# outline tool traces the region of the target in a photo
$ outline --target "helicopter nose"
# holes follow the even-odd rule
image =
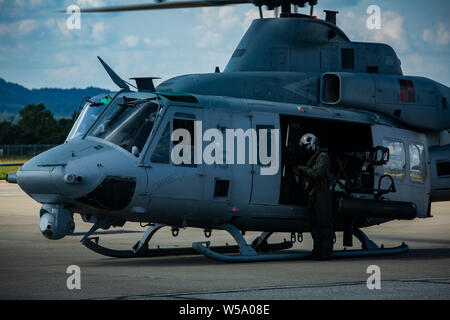
[[[64,203],[84,194],[93,189],[101,182],[104,175],[101,167],[96,166],[97,163],[91,159],[94,149],[91,143],[83,141],[71,142],[56,147],[36,156],[26,163],[16,174],[16,181],[23,190],[37,201],[43,203]]]

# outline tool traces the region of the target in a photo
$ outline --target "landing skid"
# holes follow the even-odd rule
[[[199,242],[193,243],[193,248],[205,256],[214,260],[225,262],[250,262],[265,261],[288,260],[298,260],[311,258],[311,252],[299,251],[293,251],[278,253],[259,253],[255,251],[253,247],[249,245],[236,227],[230,224],[224,224],[218,228],[220,228],[229,232],[238,244],[239,248],[239,254],[232,255],[228,255],[215,251],[214,248],[209,246],[210,242]],[[336,251],[332,253],[333,258],[354,257],[366,257],[390,255],[404,253],[409,251],[409,247],[404,243],[400,246],[392,248],[379,247],[372,241],[359,229],[355,229],[354,234],[362,244],[362,249],[358,250],[350,250]]]
[[[291,248],[293,244],[291,241],[285,241],[281,243],[272,244],[268,244],[267,239],[273,234],[270,232],[264,232],[249,245],[238,229],[233,224],[225,224],[217,227],[228,232],[236,241],[238,245],[230,246],[228,245],[211,247],[209,241],[205,242],[194,242],[191,247],[181,248],[163,248],[149,249],[148,244],[151,239],[157,231],[167,225],[161,224],[156,224],[149,227],[146,231],[143,236],[132,248],[132,250],[120,250],[110,249],[99,245],[99,237],[90,237],[95,231],[103,226],[101,223],[94,225],[82,239],[81,243],[91,250],[104,256],[120,258],[143,257],[149,257],[202,254],[211,259],[224,262],[249,262],[266,261],[289,260],[299,260],[311,258],[311,252],[305,251],[294,251],[276,252]],[[355,257],[366,257],[392,255],[408,252],[410,248],[404,243],[399,247],[389,248],[379,247],[372,241],[359,229],[354,229],[353,234],[361,243],[363,247],[359,250],[353,250],[333,251],[332,258]]]
[[[196,255],[202,253],[193,247],[177,248],[163,248],[149,249],[148,244],[157,231],[167,225],[161,224],[156,224],[148,228],[142,237],[132,248],[132,250],[117,250],[104,247],[99,244],[99,237],[90,237],[95,231],[103,226],[100,224],[95,224],[82,239],[80,242],[89,249],[105,256],[119,258],[146,257],[150,257],[184,255]],[[274,251],[288,249],[292,247],[292,242],[288,241],[276,244],[267,244],[267,238],[273,233],[264,232],[254,240],[252,246],[261,252]],[[223,255],[233,253],[237,253],[240,251],[239,246],[235,245],[231,246],[227,245],[225,246],[221,246],[209,247],[215,252]]]

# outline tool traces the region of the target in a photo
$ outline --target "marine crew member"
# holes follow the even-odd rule
[[[308,206],[310,213],[310,222],[311,234],[314,242],[312,254],[313,259],[320,260],[327,260],[331,259],[333,250],[334,233],[332,207],[332,195],[330,189],[330,180],[329,176],[330,162],[327,149],[320,148],[319,141],[315,134],[307,133],[300,140],[300,145],[305,148],[309,155],[309,159],[306,166],[297,166],[294,171],[302,180],[305,184],[304,189],[307,193],[308,201]]]

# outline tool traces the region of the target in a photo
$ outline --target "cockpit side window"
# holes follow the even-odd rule
[[[156,163],[169,164],[170,162],[170,123],[169,121],[166,125],[164,130],[155,148],[151,157],[151,161],[152,163]]]
[[[87,134],[106,140],[115,144],[130,152],[137,157],[141,152],[154,125],[159,107],[156,103],[149,101],[125,98],[125,96],[117,99],[113,103],[106,111],[101,118]]]

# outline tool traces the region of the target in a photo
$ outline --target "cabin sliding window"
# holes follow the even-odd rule
[[[385,175],[389,175],[393,177],[393,178],[402,179],[406,176],[406,161],[405,148],[403,142],[397,140],[387,139],[383,139],[383,146],[388,148],[390,153],[389,162],[383,167]]]
[[[180,141],[174,141],[173,144],[175,146],[181,143],[190,146],[190,163],[181,163],[180,166],[195,167],[194,158],[194,147],[195,139],[194,124],[194,120],[174,118],[173,121],[173,131],[180,129],[186,129],[189,133],[190,139],[184,142],[182,138],[180,138]],[[195,115],[175,113],[175,116],[182,115],[183,117],[195,119]],[[183,151],[180,151],[180,157],[184,157]]]
[[[418,182],[424,182],[426,177],[426,170],[424,150],[424,146],[420,144],[410,144],[409,147],[410,169],[410,180]]]
[[[157,145],[154,150],[151,158],[151,162],[154,163],[158,163],[169,164],[170,162],[170,123],[171,122],[167,123],[163,132],[159,140]]]

